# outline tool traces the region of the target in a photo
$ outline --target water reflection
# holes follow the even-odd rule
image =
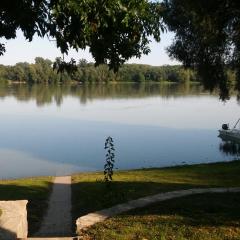
[[[240,142],[229,138],[224,136],[218,136],[220,137],[222,141],[219,145],[219,150],[227,156],[231,156],[238,157],[240,156]]]
[[[69,96],[73,97],[78,98],[81,104],[86,104],[86,103],[95,99],[125,99],[130,97],[133,98],[142,98],[149,97],[160,96],[167,99],[171,97],[177,98],[185,96],[190,96],[192,95],[197,96],[203,94],[203,90],[201,86],[197,84],[97,84],[79,85],[75,84],[59,85],[53,85],[37,84],[39,85],[15,84],[8,85],[3,83],[0,87],[0,98],[4,99],[6,97],[13,96],[19,101],[28,101],[32,100],[36,101],[37,106],[41,106],[47,104],[55,103],[58,107],[62,105],[64,97]]]

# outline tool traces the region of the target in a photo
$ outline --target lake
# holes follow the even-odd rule
[[[31,86],[23,84],[19,85],[0,85],[0,179],[47,175],[62,175],[77,172],[102,170],[105,162],[105,152],[104,147],[105,139],[110,135],[114,140],[116,150],[115,169],[128,169],[171,166],[182,164],[206,163],[236,159],[239,155],[240,149],[238,145],[222,141],[218,136],[218,130],[223,123],[234,124],[240,116],[239,112],[240,106],[235,96],[225,103],[220,101],[218,95],[204,92],[199,85],[153,84],[132,85],[132,84],[84,85],[35,85]]]

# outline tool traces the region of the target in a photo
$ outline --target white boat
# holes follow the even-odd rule
[[[237,140],[240,140],[240,128],[237,128],[238,124],[239,126],[240,120],[239,118],[238,121],[236,123],[233,128],[229,128],[229,124],[224,124],[222,125],[222,129],[219,130],[220,136],[226,137]]]

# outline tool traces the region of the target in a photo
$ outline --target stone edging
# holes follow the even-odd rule
[[[0,201],[0,207],[2,211],[2,215],[0,217],[0,239],[9,240],[15,239],[18,238],[26,238],[28,234],[27,210],[26,206],[28,202],[27,200],[17,200],[15,201]]]
[[[236,192],[240,192],[240,187],[233,187],[231,188],[198,188],[183,190],[174,191],[162,193],[141,198],[134,200],[129,201],[125,203],[116,205],[110,208],[105,209],[91,213],[88,214],[78,218],[76,221],[77,229],[76,233],[80,234],[82,229],[83,230],[99,222],[101,222],[107,219],[108,218],[136,208],[141,208],[156,202],[163,201],[175,198],[191,195],[195,194],[210,193],[224,193],[229,192],[233,193]]]

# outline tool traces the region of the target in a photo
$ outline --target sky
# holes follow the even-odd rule
[[[53,61],[56,59],[54,58],[61,56],[61,54],[54,41],[50,41],[46,38],[43,39],[35,36],[32,42],[28,42],[24,37],[21,31],[17,31],[17,39],[7,40],[0,39],[0,43],[5,43],[6,51],[4,55],[0,57],[0,64],[9,65],[13,65],[19,62],[25,62],[34,63],[35,57],[40,57],[47,58]],[[132,63],[147,64],[155,66],[165,65],[169,65],[178,64],[178,62],[169,58],[166,52],[166,47],[170,45],[172,40],[174,36],[173,33],[164,33],[161,38],[161,42],[159,44],[153,40],[150,45],[151,53],[143,56],[139,59],[135,58],[130,59],[127,63]],[[78,60],[83,58],[90,62],[94,62],[93,59],[87,48],[85,51],[81,50],[77,52],[75,50],[71,50],[67,56],[65,56],[66,61],[72,58]]]

